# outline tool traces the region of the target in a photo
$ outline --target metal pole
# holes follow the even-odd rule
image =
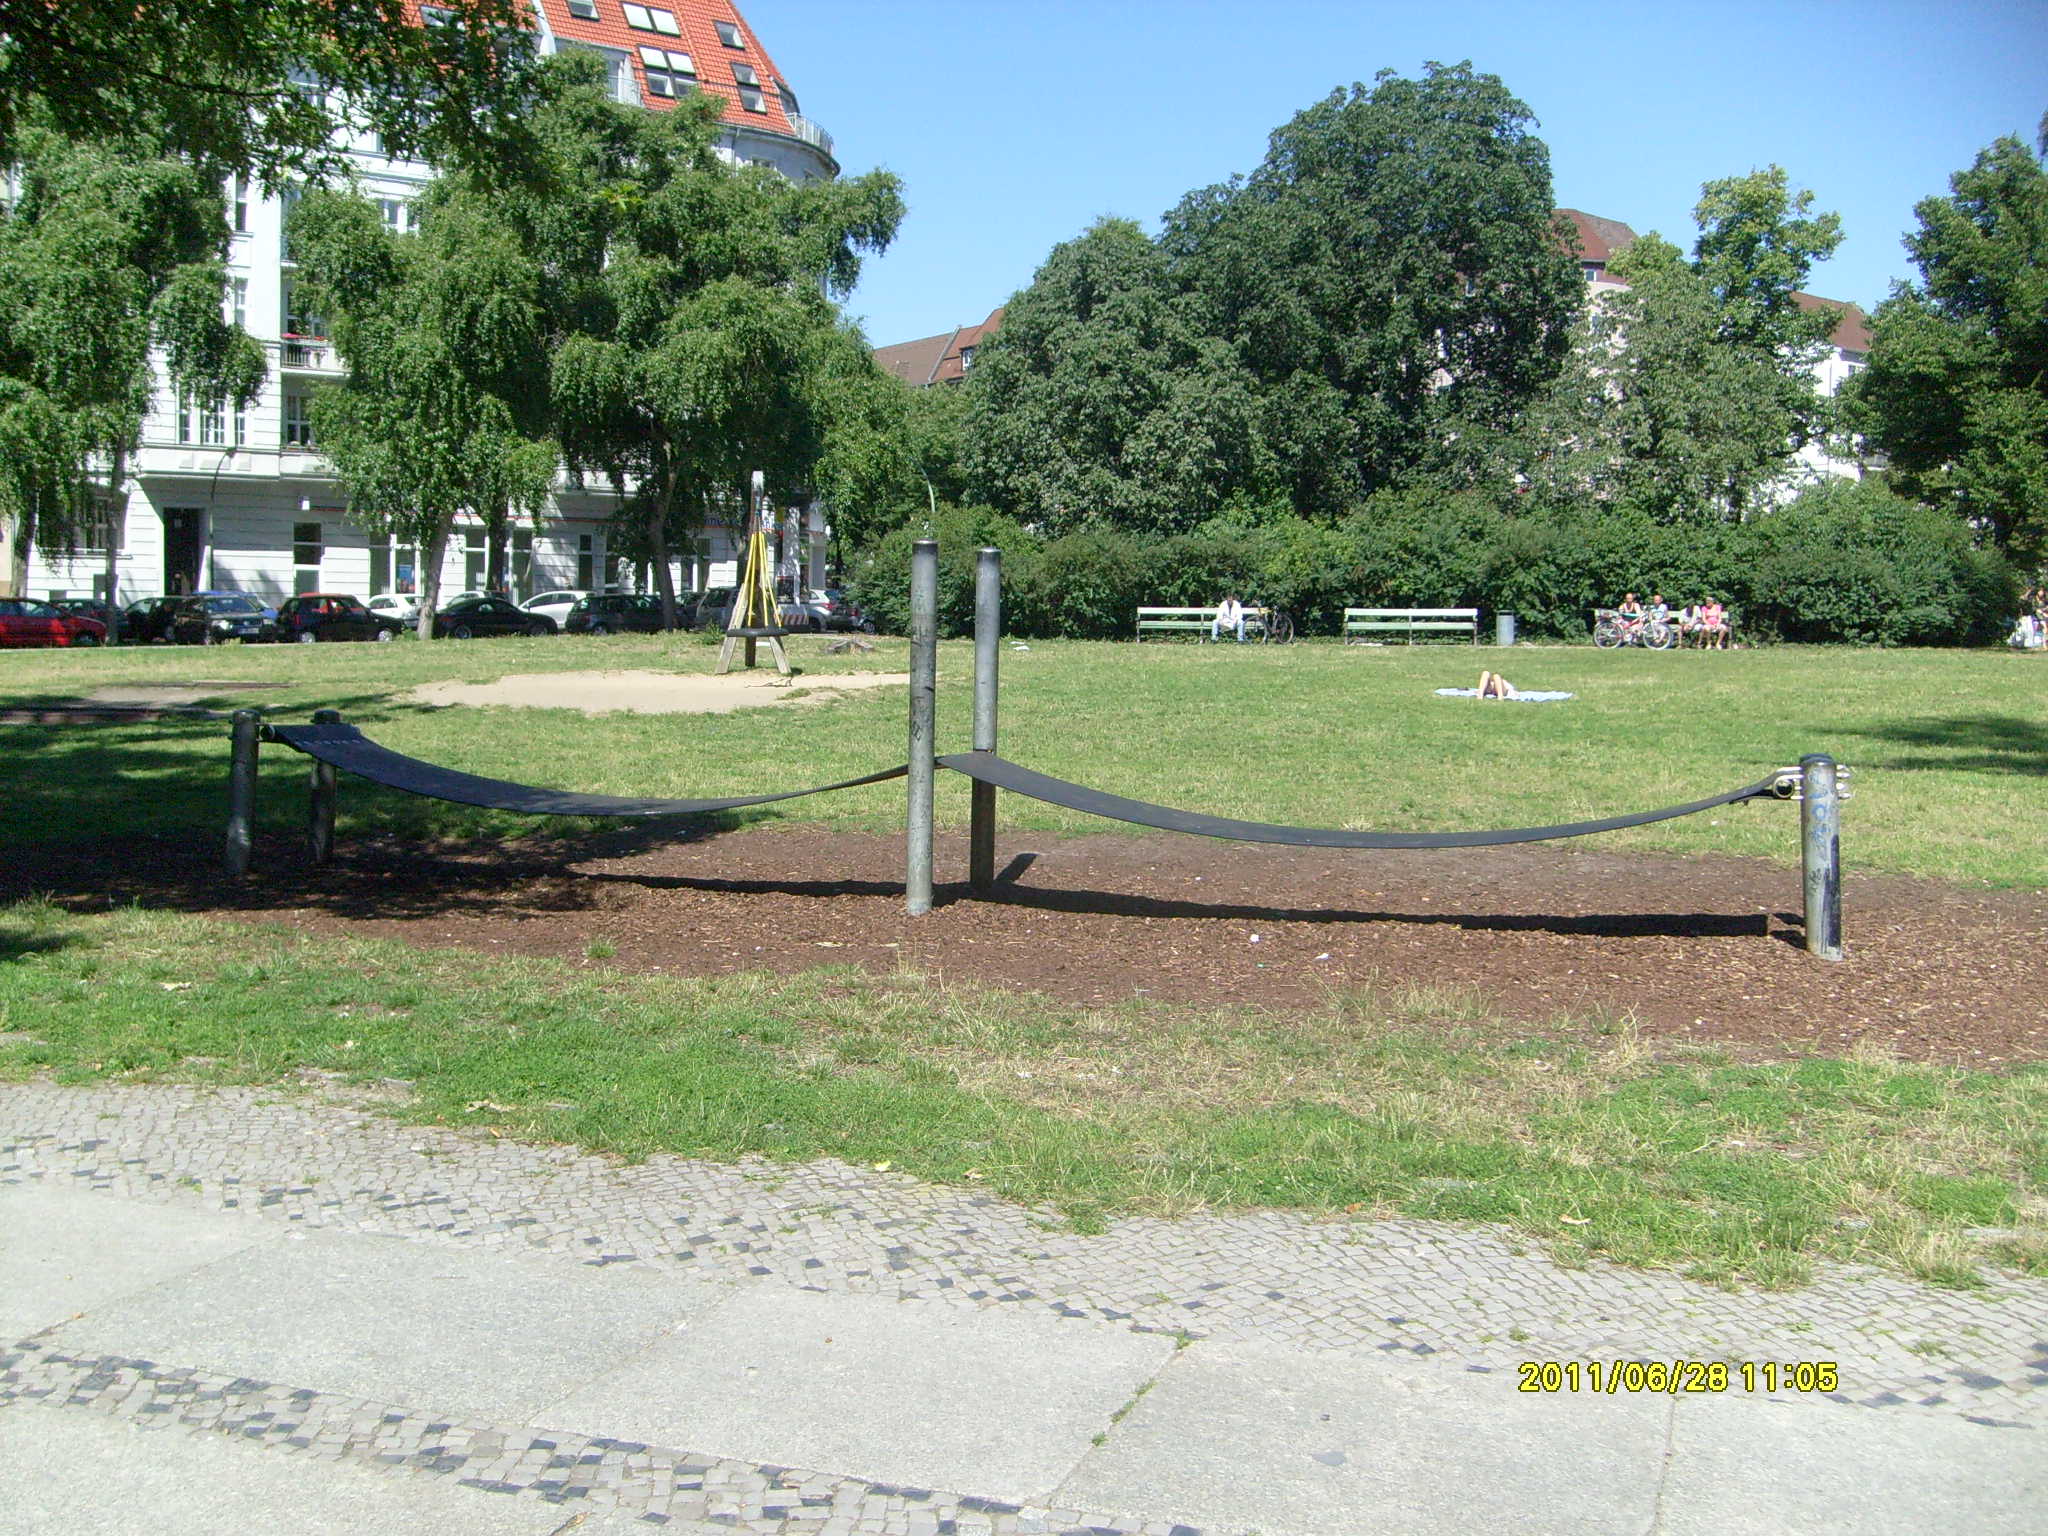
[[[906,894],[909,915],[929,913],[933,899],[933,832],[937,577],[938,549],[935,540],[918,540],[914,545],[912,572]]]
[[[309,841],[312,863],[317,866],[327,865],[332,861],[336,804],[336,771],[333,766],[316,758],[312,763],[310,779]],[[317,710],[312,717],[313,724],[340,724],[342,718],[336,710]]]
[[[986,546],[978,551],[975,593],[975,656],[972,747],[979,752],[995,752],[998,738],[999,648],[1001,629],[1001,551]],[[979,892],[993,885],[995,873],[996,786],[976,780],[971,789],[970,836],[970,884]]]
[[[226,874],[232,878],[244,878],[251,864],[254,808],[256,794],[261,720],[259,711],[241,708],[233,713],[228,815],[224,861]]]
[[[1815,754],[1801,758],[1802,778],[1801,818],[1804,888],[1805,949],[1826,960],[1841,960],[1839,800],[1837,786],[1837,764],[1830,756]]]

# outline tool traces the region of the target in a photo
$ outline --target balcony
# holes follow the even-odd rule
[[[344,371],[330,342],[324,337],[287,336],[277,343],[279,371],[339,375]]]
[[[817,149],[829,159],[835,159],[832,136],[818,124],[804,116],[793,112],[786,114],[792,130],[797,138]]]

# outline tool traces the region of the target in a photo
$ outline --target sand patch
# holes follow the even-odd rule
[[[676,674],[648,671],[568,672],[508,675],[488,684],[441,682],[422,686],[408,695],[409,701],[433,705],[474,705],[574,709],[590,715],[618,711],[641,713],[720,713],[781,703],[799,704],[826,701],[845,692],[909,682],[907,674],[859,672],[781,678],[772,671],[755,670],[724,675]]]

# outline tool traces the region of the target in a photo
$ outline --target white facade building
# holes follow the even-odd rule
[[[242,590],[272,602],[300,590],[370,595],[419,589],[418,551],[352,525],[340,488],[311,441],[306,406],[311,391],[342,372],[321,320],[295,304],[293,263],[283,235],[287,202],[238,183],[230,186],[229,308],[265,349],[271,366],[260,398],[245,410],[195,411],[162,386],[152,404],[118,517],[117,601],[195,590]],[[733,161],[769,164],[795,181],[837,176],[830,137],[798,112],[794,94],[730,0],[671,0],[661,7],[608,0],[533,0],[541,51],[585,48],[603,58],[618,98],[660,111],[694,90],[726,98],[721,153]],[[608,486],[581,484],[564,473],[538,525],[519,524],[511,534],[504,567],[516,598],[552,587],[633,586],[637,576],[608,547],[615,499]],[[389,227],[407,232],[430,166],[387,158],[373,137],[361,134],[344,146],[365,194],[379,203]],[[27,567],[26,593],[37,597],[106,595],[106,551],[85,548],[68,558],[34,549]],[[671,565],[681,591],[736,582],[733,536],[708,528]],[[820,584],[824,526],[817,511],[777,518],[781,573]],[[440,575],[445,592],[483,588],[489,561],[482,526],[458,523]]]

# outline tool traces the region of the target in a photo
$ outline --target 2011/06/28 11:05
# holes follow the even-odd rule
[[[1521,1362],[1519,1392],[1656,1393],[1674,1395],[1682,1393],[1741,1391],[1833,1392],[1839,1388],[1839,1374],[1836,1362],[1744,1362],[1734,1366],[1718,1361],[1675,1360]]]

